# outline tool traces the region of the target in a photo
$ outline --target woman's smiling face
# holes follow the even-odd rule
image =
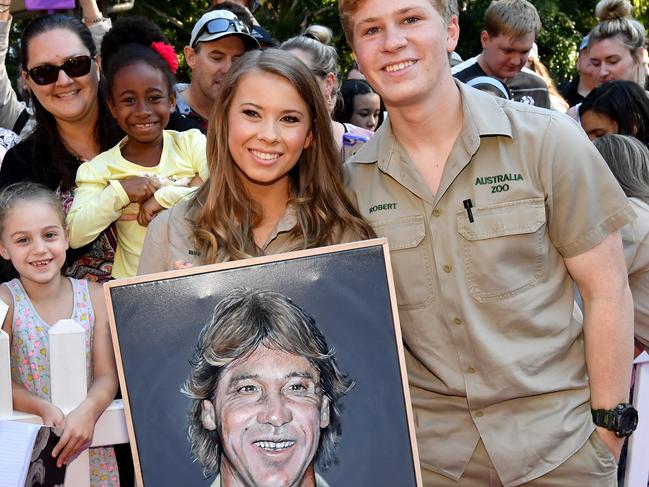
[[[51,113],[58,122],[76,122],[83,121],[96,112],[98,104],[97,96],[99,77],[99,68],[94,59],[89,73],[83,76],[74,78],[67,75],[63,70],[59,70],[57,79],[53,84],[39,85],[32,80],[26,71],[22,71],[25,81],[44,109]],[[75,32],[65,28],[57,28],[37,34],[30,40],[27,48],[28,70],[37,66],[49,64],[59,66],[71,57],[82,56],[89,56],[90,52]]]
[[[228,147],[231,155],[240,172],[244,185],[250,190],[257,186],[266,186],[277,185],[283,189],[288,182],[289,172],[298,161],[303,150],[309,147],[312,141],[311,118],[309,107],[292,84],[286,79],[279,75],[258,71],[254,71],[243,76],[238,83],[228,111]]]

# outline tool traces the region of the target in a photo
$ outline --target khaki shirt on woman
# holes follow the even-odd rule
[[[137,273],[139,275],[172,270],[176,261],[187,262],[195,266],[204,265],[192,239],[192,230],[189,218],[187,214],[190,200],[186,199],[172,208],[159,213],[149,225],[143,246]],[[290,204],[261,248],[264,254],[269,255],[292,251],[304,248],[302,242],[297,241],[290,233],[297,224],[297,217],[295,207]],[[362,239],[363,238],[347,229],[336,243],[344,243]]]
[[[137,273],[139,275],[172,270],[175,261],[187,262],[195,266],[202,265],[203,263],[192,239],[192,229],[187,214],[190,200],[188,199],[157,215],[149,225],[143,246]],[[297,223],[294,207],[289,206],[262,248],[266,254],[275,254],[295,250],[295,240],[289,237],[289,233]]]

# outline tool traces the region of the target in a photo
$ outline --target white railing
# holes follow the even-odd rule
[[[635,381],[633,403],[636,408],[639,412],[639,420],[637,429],[629,439],[625,475],[625,487],[647,487],[649,479],[649,354],[643,352],[635,361]]]
[[[50,366],[52,403],[58,407],[66,414],[73,409],[85,399],[87,387],[85,348],[85,333],[81,326],[72,320],[61,320],[49,329],[50,351]],[[122,400],[115,400],[102,415],[96,423],[92,446],[103,446],[128,443],[128,436]],[[12,390],[11,385],[8,335],[0,329],[0,420],[15,420],[41,424],[41,417],[14,411],[12,407]],[[89,457],[87,450],[68,466],[66,473],[65,487],[89,487]]]

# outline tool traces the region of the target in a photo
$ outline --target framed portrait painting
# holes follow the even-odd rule
[[[421,481],[403,351],[387,244],[383,238],[367,241],[225,263],[114,281],[104,285],[137,482],[142,486],[311,485],[345,487],[373,485],[421,486]]]

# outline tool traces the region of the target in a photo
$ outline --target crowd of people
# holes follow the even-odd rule
[[[341,22],[356,62],[343,81],[330,29],[315,25],[286,40],[274,40],[252,15],[252,1],[217,1],[198,17],[182,54],[192,75],[187,83],[177,81],[178,55],[160,27],[148,18],[134,16],[102,17],[95,0],[80,0],[81,18],[56,13],[37,17],[27,24],[20,40],[20,94],[12,88],[5,65],[11,22],[8,5],[0,5],[0,214],[0,298],[10,306],[3,327],[10,336],[14,408],[36,415],[65,431],[55,451],[62,466],[90,446],[95,422],[118,392],[117,376],[100,284],[108,280],[383,236],[389,240],[424,485],[617,485],[617,466],[624,438],[633,432],[638,415],[628,402],[633,353],[649,348],[649,120],[647,37],[628,0],[600,0],[594,13],[599,21],[576,48],[578,76],[557,86],[542,62],[535,41],[543,26],[536,8],[526,0],[493,0],[486,10],[481,52],[463,62],[455,50],[460,33],[457,0],[338,0]],[[50,403],[47,329],[61,318],[77,319],[87,333],[88,398],[67,416]],[[91,449],[91,485],[130,485],[129,458],[111,448]]]

